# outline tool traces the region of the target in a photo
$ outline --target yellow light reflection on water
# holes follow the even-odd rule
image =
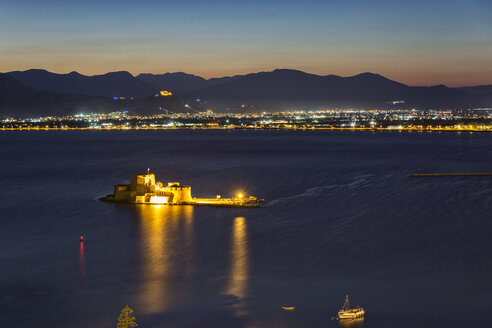
[[[249,275],[248,241],[247,240],[247,229],[245,217],[236,217],[234,220],[233,231],[231,243],[230,273],[228,283],[226,289],[226,294],[233,295],[241,299],[247,298],[247,286]],[[244,314],[245,310],[244,307],[244,303],[240,302],[237,308],[239,314]]]
[[[145,205],[137,206],[141,229],[141,248],[142,264],[140,269],[139,299],[140,306],[139,313],[148,314],[162,312],[171,304],[175,304],[177,300],[171,296],[174,287],[172,281],[175,276],[185,272],[191,272],[191,268],[184,268],[179,260],[180,257],[190,258],[190,261],[184,262],[191,265],[193,234],[192,222],[193,218],[193,206]]]
[[[355,319],[352,319],[338,320],[338,326],[342,328],[355,328],[364,327],[364,318],[359,318]]]

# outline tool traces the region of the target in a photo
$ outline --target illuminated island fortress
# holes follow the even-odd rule
[[[114,193],[101,198],[104,201],[137,204],[168,205],[189,205],[212,206],[235,207],[259,207],[259,203],[264,200],[251,196],[247,198],[240,194],[233,198],[222,198],[218,196],[215,198],[194,198],[191,194],[191,187],[182,185],[177,182],[169,182],[166,187],[160,182],[155,182],[155,175],[148,172],[145,174],[138,174],[132,175],[130,184],[118,184],[114,186]]]

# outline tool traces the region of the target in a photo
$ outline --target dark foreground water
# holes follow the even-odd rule
[[[485,327],[491,325],[492,301],[492,177],[410,178],[412,172],[492,172],[492,134],[264,131],[158,131],[8,132],[0,132],[0,316],[3,327],[115,327],[118,314],[125,304],[133,308],[140,327],[338,327],[331,319],[343,303],[346,292],[368,311],[364,327]],[[151,168],[161,182],[176,181],[191,185],[194,196],[229,196],[240,191],[267,199],[260,209],[243,209],[176,206],[137,206],[99,202],[98,197],[112,192],[113,184],[129,182],[130,175]],[[297,306],[296,312],[276,312],[278,306]],[[81,234],[87,239],[82,245],[78,240]]]

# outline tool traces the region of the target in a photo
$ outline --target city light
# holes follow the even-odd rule
[[[474,109],[461,110],[431,109],[427,110],[403,109],[328,109],[326,110],[297,110],[255,113],[218,113],[208,110],[201,112],[171,113],[162,113],[151,115],[140,115],[130,113],[126,110],[109,113],[89,113],[73,115],[24,118],[6,118],[0,121],[0,130],[79,130],[89,129],[120,130],[143,129],[250,129],[321,130],[354,130],[447,131],[461,131],[492,132],[492,109]]]

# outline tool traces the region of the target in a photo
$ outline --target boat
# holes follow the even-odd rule
[[[339,320],[353,320],[357,319],[364,318],[365,314],[365,311],[361,306],[357,305],[351,306],[349,300],[349,295],[346,295],[345,301],[341,309],[339,310],[337,318]]]
[[[284,306],[279,308],[283,311],[294,311],[295,309],[295,307],[286,307]]]

